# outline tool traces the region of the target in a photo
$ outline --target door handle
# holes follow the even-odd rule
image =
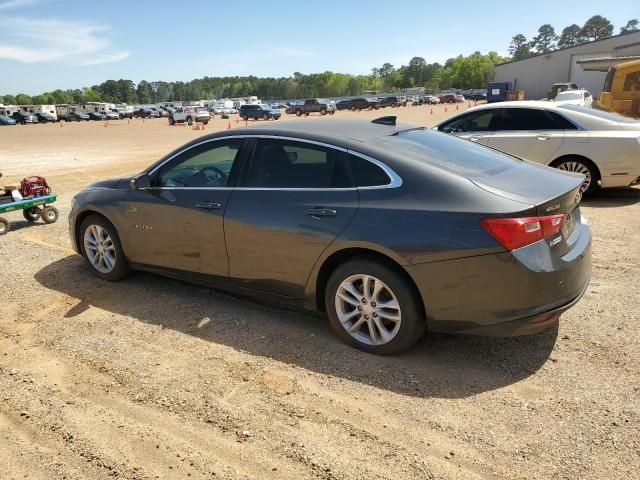
[[[476,142],[485,137],[483,136],[474,135],[467,138],[471,141]]]
[[[198,202],[195,204],[196,208],[206,209],[207,210],[219,209],[223,206],[222,205],[221,203],[206,201],[204,202]]]
[[[547,140],[551,138],[551,135],[547,134],[541,134],[536,136],[537,139],[543,141]]]
[[[311,216],[315,218],[333,216],[337,216],[337,211],[335,210],[322,207],[316,207],[312,208],[306,209],[304,213]]]

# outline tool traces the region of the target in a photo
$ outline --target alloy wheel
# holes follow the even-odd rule
[[[100,272],[106,274],[111,272],[116,267],[116,251],[114,243],[106,229],[98,225],[89,225],[84,232],[84,247],[87,258],[93,267]]]
[[[558,164],[557,166],[558,169],[570,172],[576,173],[580,173],[585,175],[585,179],[581,187],[581,192],[583,193],[588,190],[591,184],[592,178],[590,169],[582,163],[577,161],[568,161]]]
[[[401,320],[401,307],[394,292],[381,280],[373,276],[365,274],[358,274],[347,277],[338,287],[335,297],[335,306],[338,318],[343,328],[355,339],[364,344],[378,346],[387,344],[394,339],[400,330]]]

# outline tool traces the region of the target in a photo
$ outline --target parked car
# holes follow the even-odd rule
[[[577,303],[587,288],[591,272],[591,233],[579,209],[581,175],[557,172],[469,142],[420,127],[395,125],[394,116],[368,122],[343,120],[271,123],[260,127],[240,128],[199,137],[130,178],[106,180],[88,187],[73,198],[69,222],[73,248],[84,257],[88,268],[99,278],[116,282],[138,269],[274,300],[326,313],[333,331],[345,342],[371,353],[394,354],[407,350],[426,331],[508,335],[532,333],[556,324],[561,313]]]
[[[567,83],[555,83],[547,93],[547,98],[552,101],[557,95],[560,92],[568,90],[578,90],[578,86],[574,83],[569,82]]]
[[[439,96],[440,103],[461,103],[464,101],[464,97],[462,95],[454,94],[445,94]]]
[[[188,106],[175,109],[175,111],[169,115],[168,120],[170,125],[173,125],[177,123],[186,123],[191,126],[195,122],[207,125],[210,120],[211,115],[206,108],[197,108]]]
[[[372,108],[372,105],[369,99],[365,98],[355,98],[350,100],[350,109],[354,111],[357,110],[366,110]]]
[[[37,117],[38,123],[53,123],[57,122],[57,118],[51,114],[46,112],[38,112],[34,114]]]
[[[426,104],[433,105],[441,103],[439,97],[433,95],[429,95],[425,97]]]
[[[343,110],[349,110],[351,107],[351,100],[345,99],[346,100],[341,100],[337,102],[336,103],[336,110],[340,111]]]
[[[152,111],[149,108],[141,107],[135,110],[134,110],[133,114],[134,118],[149,118],[156,117],[158,116],[157,112]]]
[[[107,119],[106,114],[102,112],[88,112],[88,113],[90,120],[99,121],[103,121]]]
[[[389,97],[384,97],[380,98],[378,104],[380,108],[391,107],[397,107],[401,105],[402,103],[399,97],[395,96],[387,96]]]
[[[121,119],[120,113],[112,111],[108,111],[103,114],[106,120],[117,120]]]
[[[294,109],[294,113],[298,116],[305,114],[314,113],[320,113],[322,116],[335,111],[335,104],[326,100],[322,99],[312,98],[314,99],[306,99],[303,104],[296,105]]]
[[[240,117],[244,120],[247,120],[251,118],[255,120],[261,119],[266,120],[272,119],[277,120],[281,117],[281,111],[274,109],[267,105],[257,104],[246,104],[240,106],[239,113]]]
[[[483,93],[470,93],[463,96],[468,100],[479,101],[486,101],[487,99],[487,95]]]
[[[130,119],[133,118],[134,112],[134,110],[130,108],[117,107],[110,110],[112,111],[110,112],[117,113],[120,119],[126,118]]]
[[[0,125],[16,125],[16,123],[17,123],[15,119],[9,116],[5,115],[0,115]]]
[[[88,121],[91,119],[89,115],[83,112],[76,111],[72,111],[67,113],[65,121],[69,122],[74,121],[78,122],[81,121]]]
[[[583,174],[585,178],[582,187],[583,193],[590,193],[598,188],[623,187],[640,183],[640,121],[598,110],[574,105],[543,101],[514,101],[497,104],[488,104],[475,107],[442,122],[433,128],[442,132],[451,133],[525,159],[567,171]]]
[[[10,116],[18,123],[24,125],[28,123],[34,124],[39,122],[36,115],[28,112],[16,111]]]
[[[589,92],[585,90],[564,90],[566,91],[559,92],[553,100],[554,103],[559,104],[561,103],[566,104],[581,105],[579,106],[592,107],[593,97]]]

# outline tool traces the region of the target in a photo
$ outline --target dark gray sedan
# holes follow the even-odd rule
[[[361,349],[379,354],[394,354],[406,350],[427,331],[512,335],[536,332],[552,324],[585,293],[591,272],[591,234],[579,208],[582,176],[530,163],[461,139],[419,127],[395,125],[395,116],[372,121],[300,121],[237,129],[200,137],[164,157],[133,178],[106,180],[90,186],[75,196],[69,220],[73,245],[96,275],[107,280],[121,280],[133,270],[145,270],[217,288],[223,288],[326,313],[337,336]]]

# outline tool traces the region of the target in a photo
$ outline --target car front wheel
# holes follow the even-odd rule
[[[372,353],[386,355],[398,354],[407,350],[423,336],[426,326],[421,306],[413,285],[399,272],[369,257],[362,257],[350,261],[338,267],[330,277],[325,294],[325,307],[332,329],[344,341],[359,349]]]
[[[125,277],[130,273],[130,268],[122,248],[117,232],[111,223],[104,218],[98,215],[89,215],[82,223],[79,230],[81,249],[82,253],[92,272],[97,276],[105,280],[114,281],[120,280]]]

